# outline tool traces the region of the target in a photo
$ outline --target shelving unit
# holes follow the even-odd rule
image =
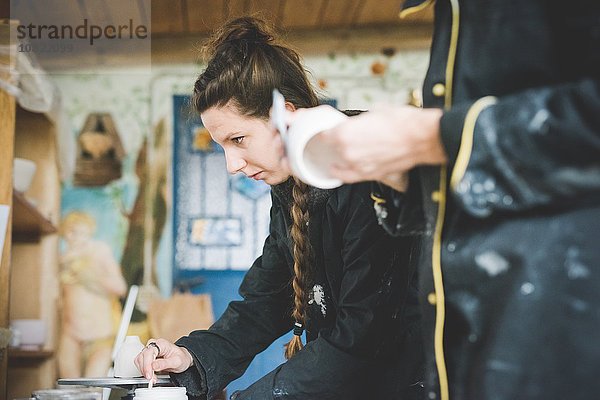
[[[10,360],[21,360],[30,361],[32,360],[37,361],[44,360],[50,358],[54,356],[54,351],[46,350],[26,350],[15,348],[9,348],[8,352],[8,356]]]
[[[59,282],[58,277],[58,241],[57,228],[60,211],[60,183],[57,157],[57,135],[55,125],[46,114],[27,111],[18,106],[15,97],[0,89],[0,204],[11,205],[11,218],[0,262],[0,329],[7,329],[11,319],[43,319],[46,323],[48,333],[43,347],[38,350],[0,349],[0,399],[28,397],[34,390],[54,388],[57,377],[55,351],[57,347]],[[33,160],[37,167],[33,181],[26,193],[13,192],[12,181],[13,159],[16,157]],[[17,36],[9,30],[16,30],[16,24],[0,19],[0,44],[6,45]],[[14,65],[15,57],[8,59],[0,57],[0,65]]]
[[[24,194],[17,191],[13,191],[13,221],[12,238],[13,242],[38,242],[42,235],[56,233],[57,229],[55,225],[38,210],[36,206],[27,199]]]
[[[13,398],[27,396],[34,390],[53,388],[57,378],[55,351],[57,347],[59,282],[58,281],[58,244],[57,225],[60,212],[60,186],[57,159],[55,126],[49,118],[43,114],[33,113],[16,107],[14,142],[14,156],[34,160],[37,166],[35,175],[31,186],[26,193],[12,192],[13,203],[10,289],[10,319],[38,318],[46,321],[48,335],[43,348],[38,351],[9,351],[7,398]]]

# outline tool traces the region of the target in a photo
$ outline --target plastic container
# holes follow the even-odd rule
[[[134,399],[137,400],[187,400],[188,398],[185,387],[157,387],[155,388],[140,388],[135,390],[135,394]]]

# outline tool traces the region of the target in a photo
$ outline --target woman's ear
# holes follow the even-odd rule
[[[285,103],[285,107],[287,111],[291,111],[292,112],[296,111],[296,108],[291,102],[287,101]]]

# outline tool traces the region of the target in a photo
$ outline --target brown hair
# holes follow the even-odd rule
[[[196,112],[201,113],[212,107],[222,107],[229,104],[235,107],[242,115],[267,119],[272,101],[272,91],[275,87],[284,95],[285,99],[298,108],[312,107],[318,105],[317,97],[310,83],[299,56],[294,50],[275,41],[274,30],[264,21],[251,17],[242,17],[228,22],[215,32],[203,48],[203,54],[207,62],[206,68],[195,82],[192,101]],[[286,346],[286,358],[290,358],[303,347],[301,337],[302,329],[305,323],[305,315],[307,300],[307,290],[312,280],[312,261],[311,248],[308,236],[308,185],[294,178],[293,195],[293,203],[290,211],[293,223],[289,233],[293,241],[294,275],[292,282],[294,293],[294,307],[291,315],[300,328],[294,329],[294,336]]]

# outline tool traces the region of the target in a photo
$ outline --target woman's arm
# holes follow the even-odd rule
[[[219,394],[228,383],[242,375],[256,354],[268,347],[274,340],[290,330],[293,324],[290,315],[292,294],[290,285],[291,273],[279,246],[277,233],[272,229],[265,243],[262,256],[256,260],[244,278],[239,291],[244,300],[231,302],[222,316],[207,330],[195,331],[177,341],[177,345],[185,348],[192,354],[196,368],[191,368],[180,374],[173,374],[172,378],[178,383],[188,387],[188,394],[195,395],[207,394],[209,399]],[[271,228],[276,217],[278,204],[275,199],[271,214]]]

